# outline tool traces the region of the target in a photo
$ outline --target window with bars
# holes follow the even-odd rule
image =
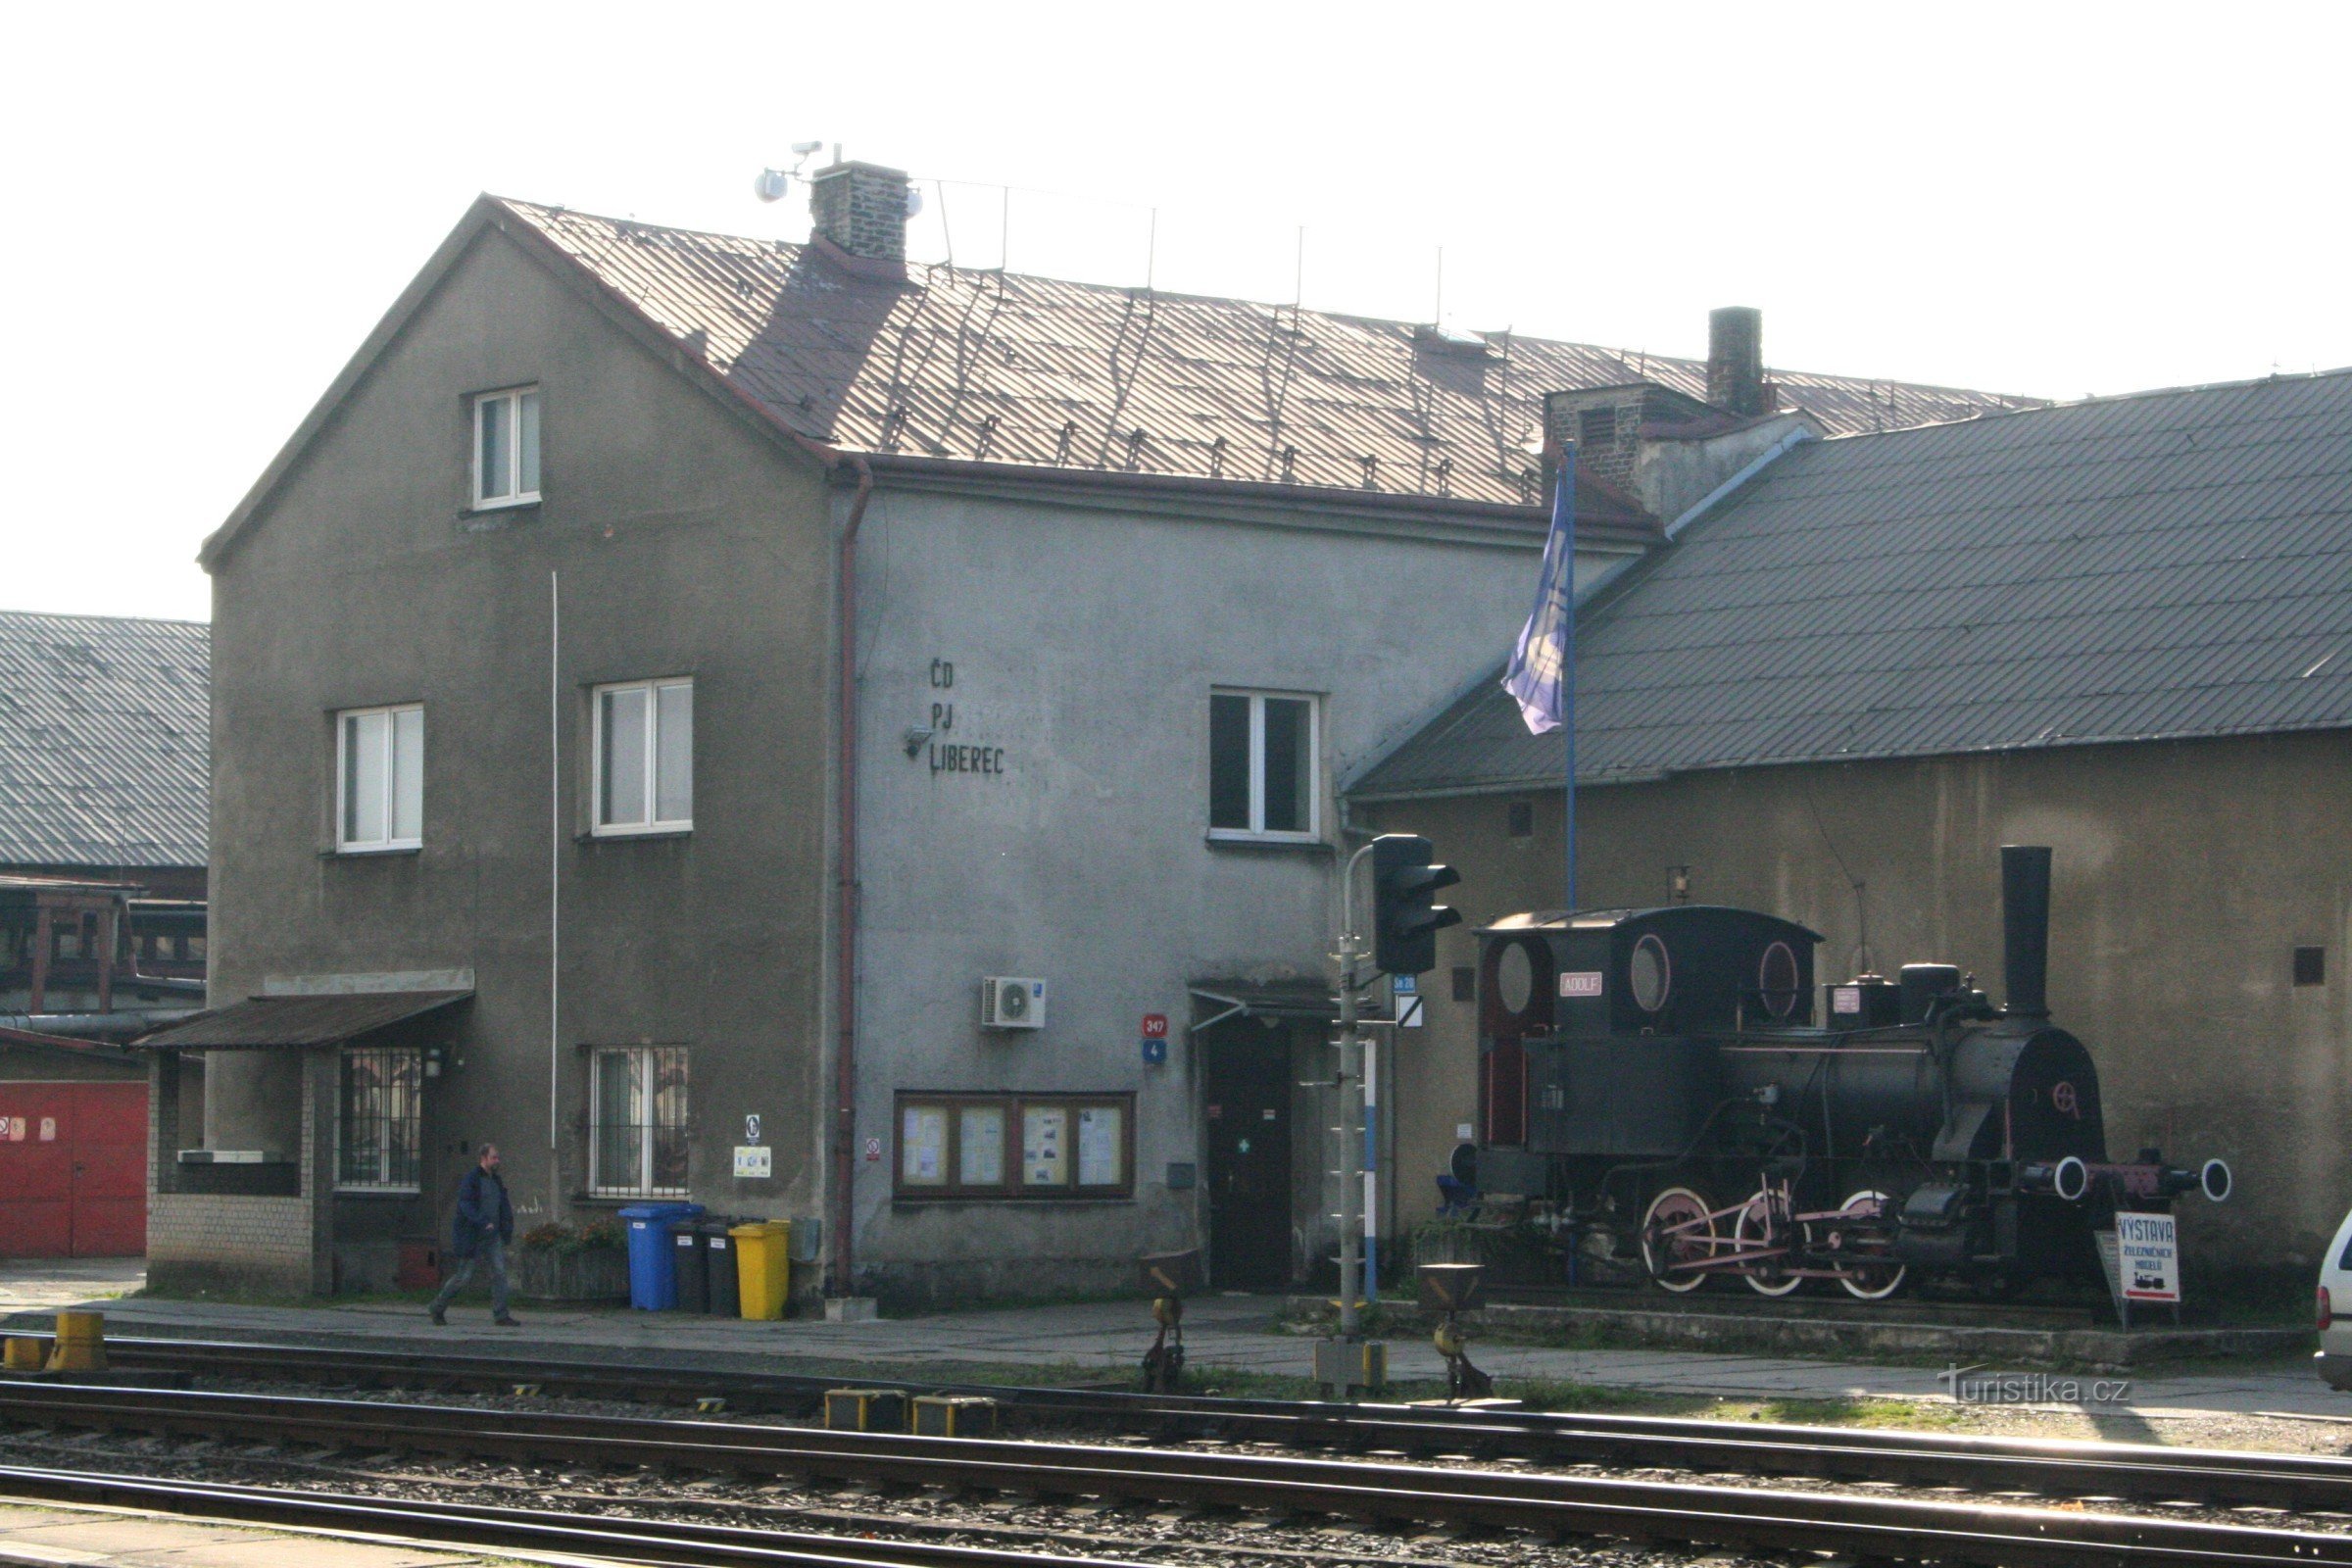
[[[415,1048],[346,1048],[341,1055],[336,1180],[339,1190],[416,1193],[420,1182],[422,1053]]]
[[[613,1196],[682,1195],[687,1190],[688,1054],[684,1046],[634,1048],[599,1048],[592,1053],[591,1188],[596,1194]]]

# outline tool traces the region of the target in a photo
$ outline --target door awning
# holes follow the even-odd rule
[[[1192,983],[1187,988],[1200,1016],[1187,1032],[1196,1035],[1215,1025],[1239,1018],[1253,1018],[1331,1023],[1340,1015],[1335,992],[1327,983],[1311,980],[1244,983],[1206,980]],[[1363,995],[1358,1017],[1365,1024],[1386,1022],[1390,1011],[1384,988],[1377,988]]]
[[[470,1000],[470,990],[364,993],[255,998],[202,1015],[136,1042],[141,1049],[205,1051],[281,1049],[338,1045],[354,1041]]]

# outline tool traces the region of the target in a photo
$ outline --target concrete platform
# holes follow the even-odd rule
[[[1131,1380],[1152,1334],[1148,1308],[1141,1300],[1016,1307],[858,1323],[792,1321],[765,1323],[601,1308],[523,1312],[523,1328],[495,1329],[478,1301],[454,1307],[448,1329],[434,1328],[420,1306],[323,1302],[315,1307],[252,1306],[135,1298],[95,1303],[120,1332],[390,1348],[438,1347],[570,1359],[840,1373],[861,1368],[1050,1367],[1076,1381]],[[1499,1376],[1730,1398],[1949,1398],[1936,1367],[1719,1349],[1552,1347],[1493,1340],[1478,1348],[1479,1364]],[[2304,1354],[2291,1353],[2216,1370],[2203,1367],[2132,1372],[2123,1397],[2103,1409],[2127,1438],[2139,1418],[2262,1411],[2352,1417],[2352,1397],[2322,1385]],[[1207,1296],[1188,1301],[1185,1330],[1191,1367],[1306,1377],[1311,1367],[1311,1339],[1283,1325],[1283,1298]],[[1389,1332],[1392,1375],[1400,1380],[1441,1380],[1444,1363],[1418,1327]],[[0,1281],[21,1292],[57,1293],[24,1279],[22,1265],[0,1265]],[[1997,1370],[2047,1371],[2051,1368],[1992,1357]],[[21,1328],[46,1327],[44,1313],[24,1315]]]
[[[67,1508],[45,1503],[15,1504],[0,1494],[0,1565],[28,1565],[32,1568],[488,1568],[503,1562],[603,1563],[604,1559],[490,1556],[424,1544],[408,1544],[197,1522],[176,1516],[116,1509]]]

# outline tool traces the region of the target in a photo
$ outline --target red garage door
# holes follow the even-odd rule
[[[143,1254],[145,1242],[146,1086],[138,1083],[0,1083],[0,1256],[127,1256]]]

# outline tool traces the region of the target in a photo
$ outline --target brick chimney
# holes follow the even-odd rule
[[[1778,406],[1777,390],[1765,380],[1761,350],[1761,311],[1745,307],[1726,307],[1709,313],[1709,352],[1707,369],[1707,402],[1742,417],[1770,413]]]
[[[903,267],[906,251],[906,226],[908,214],[908,179],[905,172],[860,162],[840,162],[816,172],[810,179],[813,237],[854,259]]]

